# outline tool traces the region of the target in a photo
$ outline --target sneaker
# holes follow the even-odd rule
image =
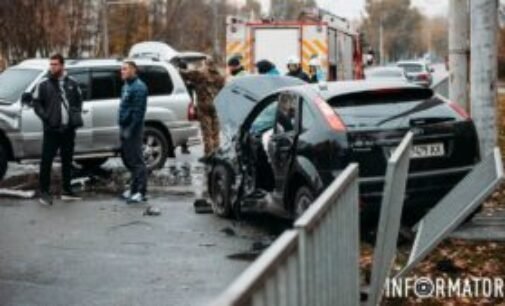
[[[129,190],[127,190],[123,192],[121,196],[122,199],[124,200],[128,200],[131,196],[131,191]]]
[[[140,193],[135,193],[127,200],[127,204],[137,204],[143,202],[144,202],[144,200],[145,196],[144,196]]]
[[[52,206],[53,204],[52,196],[48,193],[41,193],[41,194],[39,198],[39,203],[45,206]]]
[[[66,201],[77,201],[82,200],[82,198],[78,196],[78,195],[71,191],[63,191],[61,195],[61,200]]]

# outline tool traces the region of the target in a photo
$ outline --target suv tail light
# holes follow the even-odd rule
[[[198,117],[196,107],[194,102],[192,101],[191,101],[188,106],[187,117],[188,117],[188,121],[194,121],[198,120]]]
[[[345,125],[341,119],[326,101],[319,97],[314,101],[316,105],[331,128],[336,131],[342,132],[346,131],[346,129]]]
[[[451,108],[462,117],[463,117],[464,120],[468,120],[472,118],[470,116],[465,109],[458,104],[454,102],[449,101],[448,103]]]

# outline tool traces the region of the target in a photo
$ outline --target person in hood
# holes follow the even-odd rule
[[[288,70],[287,76],[298,78],[308,83],[310,81],[309,77],[303,70],[301,66],[301,62],[299,58],[295,56],[288,58],[287,66]]]
[[[317,83],[326,81],[326,77],[324,72],[321,66],[321,62],[318,58],[314,58],[309,61],[309,73],[310,83]]]
[[[242,64],[241,65],[241,60],[239,56],[234,56],[228,60],[227,64],[230,75],[234,78],[237,77],[246,76],[247,74]]]
[[[258,62],[257,61],[256,66],[257,70],[260,75],[267,75],[276,76],[280,76],[280,72],[277,69],[275,65],[271,62],[267,60],[262,60]]]
[[[42,121],[44,130],[43,135],[42,156],[40,166],[39,182],[40,194],[39,202],[44,205],[49,206],[53,204],[53,200],[50,191],[52,163],[58,151],[59,151],[62,166],[62,187],[61,200],[81,200],[72,190],[71,185],[71,175],[76,133],[76,129],[83,126],[83,120],[81,115],[82,109],[82,96],[78,83],[73,79],[65,74],[64,61],[64,57],[60,54],[56,54],[50,57],[50,70],[48,76],[41,81],[36,87],[33,94],[33,102],[34,110],[37,115]]]

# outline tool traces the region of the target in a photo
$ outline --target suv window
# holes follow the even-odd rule
[[[17,101],[26,90],[29,85],[41,74],[42,70],[30,69],[8,69],[0,75],[0,102],[5,103],[13,103]]]
[[[169,73],[164,67],[158,66],[141,66],[139,69],[139,76],[141,80],[143,80],[148,88],[149,94],[150,96],[169,95],[172,93],[174,86]]]
[[[108,99],[119,99],[120,93],[121,84],[119,81],[119,68],[106,69],[94,70],[91,71],[91,100]]]
[[[82,93],[82,99],[85,101],[89,99],[90,85],[90,76],[89,71],[85,70],[68,70],[67,72],[70,77],[71,77],[77,82]]]

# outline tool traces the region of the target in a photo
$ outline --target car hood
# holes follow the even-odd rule
[[[240,126],[257,103],[262,100],[270,94],[275,92],[283,88],[307,84],[303,81],[295,78],[283,76],[246,76],[240,77],[233,80],[220,91],[214,102],[217,110],[222,132],[227,136],[231,137],[237,132]]]

